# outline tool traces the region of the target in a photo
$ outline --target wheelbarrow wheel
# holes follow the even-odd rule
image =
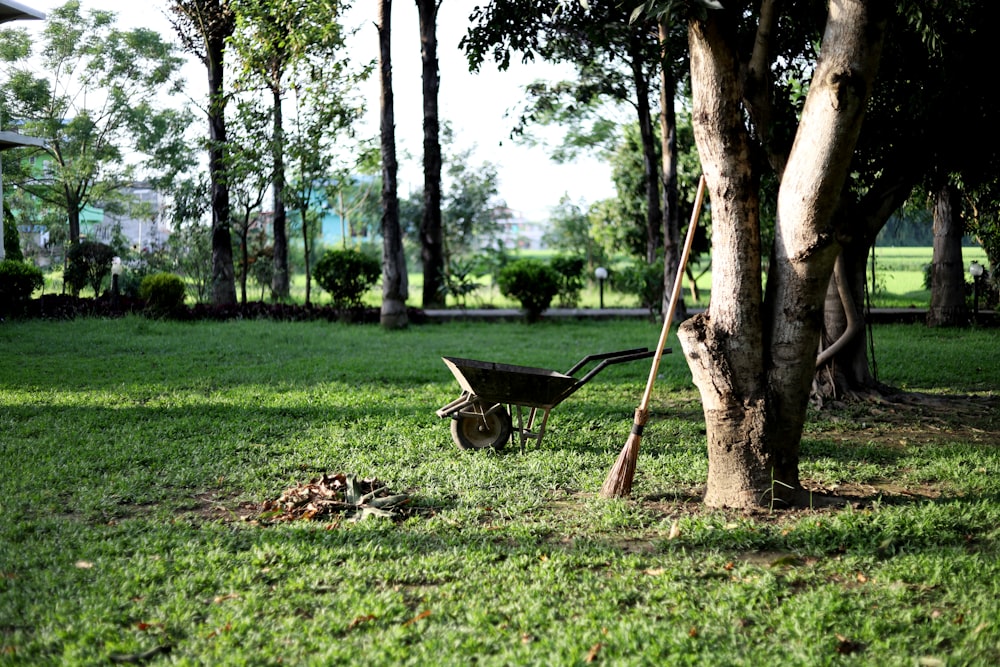
[[[492,447],[496,449],[503,448],[512,435],[512,420],[507,410],[499,405],[494,411],[478,415],[460,415],[451,420],[451,434],[454,441],[459,448],[465,450],[473,449],[477,450]]]

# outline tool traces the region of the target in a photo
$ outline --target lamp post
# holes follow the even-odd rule
[[[983,266],[976,261],[972,261],[969,267],[969,272],[973,279],[973,321],[978,323],[979,282],[984,270]]]
[[[600,309],[604,309],[604,300],[603,296],[604,290],[604,282],[608,276],[608,272],[606,268],[602,267],[597,267],[595,270],[595,276],[598,281],[599,287],[599,305]]]
[[[117,307],[119,299],[120,291],[119,281],[122,270],[122,265],[121,258],[117,256],[112,258],[111,272],[112,276],[112,302]]]

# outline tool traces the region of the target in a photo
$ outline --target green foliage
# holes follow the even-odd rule
[[[159,110],[163,98],[180,92],[177,75],[183,61],[174,54],[174,48],[157,33],[144,27],[126,31],[117,27],[115,13],[101,10],[84,11],[79,1],[73,0],[49,11],[41,37],[25,48],[22,28],[0,31],[0,50],[17,59],[8,63],[15,76],[5,77],[2,87],[6,105],[3,121],[15,120],[24,134],[40,138],[59,149],[44,153],[45,169],[20,179],[19,186],[41,199],[59,204],[69,221],[69,239],[79,239],[79,213],[88,203],[106,201],[126,182],[132,180],[135,164],[142,161],[152,176],[176,173],[192,164],[190,146],[184,131],[191,123],[191,113],[175,109]]]
[[[586,212],[577,204],[569,200],[568,196],[564,195],[557,206],[550,212],[548,229],[542,238],[547,247],[561,252],[574,253],[585,252],[588,266],[594,266],[605,262],[607,254],[602,247],[597,244],[591,234],[591,221]]]
[[[529,322],[538,320],[542,312],[550,306],[552,300],[559,292],[560,274],[550,265],[540,260],[528,258],[516,260],[502,268],[499,275],[498,285],[502,294],[519,301]]]
[[[2,241],[5,253],[5,258],[9,260],[24,261],[24,256],[20,244],[20,236],[17,227],[16,221],[5,201],[3,207],[3,228]]]
[[[585,285],[584,273],[586,268],[586,260],[582,257],[577,256],[555,255],[549,262],[559,275],[557,296],[560,307],[569,308],[575,308],[579,303],[581,291]]]
[[[615,290],[636,296],[639,300],[641,306],[649,309],[651,313],[660,312],[665,289],[663,275],[663,260],[659,259],[652,264],[637,260],[632,262],[612,277],[611,285]]]
[[[112,260],[115,255],[114,250],[109,246],[100,242],[88,241],[82,241],[71,246],[67,254],[67,266],[64,272],[64,282],[76,293],[88,285],[93,289],[95,296],[99,296],[105,279],[110,275]]]
[[[477,280],[477,268],[480,264],[475,260],[466,260],[454,258],[449,261],[442,287],[446,296],[451,296],[460,308],[466,308],[466,297],[481,288],[481,284]]]
[[[0,260],[0,316],[11,314],[16,314],[21,311],[35,290],[41,289],[44,283],[44,276],[41,270],[26,262],[10,259]]]
[[[157,315],[170,315],[183,307],[186,293],[185,284],[179,276],[169,273],[157,273],[143,277],[139,290],[139,297],[146,301],[148,310]]]
[[[378,260],[360,251],[352,249],[328,249],[316,264],[314,274],[316,282],[332,296],[333,304],[339,308],[361,307],[363,294],[377,282],[381,273],[381,266]]]

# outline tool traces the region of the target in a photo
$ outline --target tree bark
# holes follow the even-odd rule
[[[397,163],[394,120],[394,103],[392,81],[391,48],[391,0],[381,0],[379,5],[380,91],[382,169],[383,175],[382,200],[383,207],[382,224],[383,247],[382,262],[383,271],[382,282],[383,299],[380,314],[380,323],[384,328],[397,329],[406,327],[408,323],[406,304],[408,293],[406,263],[399,218],[399,204],[397,190]]]
[[[669,306],[670,293],[680,267],[681,250],[680,241],[680,224],[678,211],[676,129],[676,116],[674,106],[674,94],[676,82],[666,60],[668,32],[667,26],[661,21],[658,26],[658,33],[663,56],[660,71],[660,85],[661,165],[662,190],[663,196],[662,219],[664,246],[664,295],[661,310],[665,313]],[[684,301],[681,296],[675,310],[675,319],[682,321],[688,317]]]
[[[866,102],[877,67],[886,19],[860,0],[831,3],[821,51],[778,195],[776,228],[766,295],[762,294],[758,190],[744,118],[734,28],[740,14],[726,10],[709,11],[706,20],[692,20],[689,30],[695,135],[711,194],[713,226],[713,276],[711,309],[681,325],[679,336],[704,406],[710,470],[704,503],[713,506],[750,507],[793,504],[800,492],[798,473],[799,448],[819,341],[825,296],[839,248],[834,219],[847,178]]]
[[[636,96],[636,106],[643,151],[643,162],[647,209],[646,222],[647,230],[646,261],[651,264],[656,260],[657,252],[660,242],[660,230],[662,223],[662,216],[660,198],[660,177],[657,165],[656,147],[653,132],[652,117],[649,106],[649,83],[645,69],[645,60],[643,56],[642,32],[631,30],[628,37],[628,48]]]
[[[961,242],[964,230],[960,220],[956,219],[955,212],[959,205],[958,192],[954,186],[946,185],[936,193],[933,215],[933,257],[931,267],[931,301],[927,319],[927,327],[950,326],[962,326],[968,323],[969,316],[965,301],[965,270],[963,262]]]
[[[439,0],[416,0],[419,18],[422,65],[423,127],[424,207],[420,233],[424,280],[422,300],[423,308],[439,308],[445,305],[443,290],[445,272],[441,204],[441,180],[442,162],[438,106],[439,72],[437,53],[436,23]]]
[[[290,280],[288,258],[287,215],[284,199],[285,177],[283,116],[279,71],[276,75],[277,86],[272,84],[273,134],[272,158],[274,171],[272,197],[273,218],[272,223],[274,241],[273,254],[272,294],[275,299],[281,300],[288,299],[290,292]]]
[[[235,275],[232,251],[229,186],[225,161],[227,136],[225,116],[226,98],[224,88],[224,37],[207,39],[207,61],[209,89],[209,104],[208,111],[210,132],[209,153],[209,169],[211,181],[212,235],[212,268],[211,293],[213,305],[231,305],[236,303]]]

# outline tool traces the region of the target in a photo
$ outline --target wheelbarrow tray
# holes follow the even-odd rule
[[[443,356],[443,361],[450,370],[463,390],[485,403],[513,404],[542,409],[551,409],[576,390],[581,381],[569,375],[547,369]]]

